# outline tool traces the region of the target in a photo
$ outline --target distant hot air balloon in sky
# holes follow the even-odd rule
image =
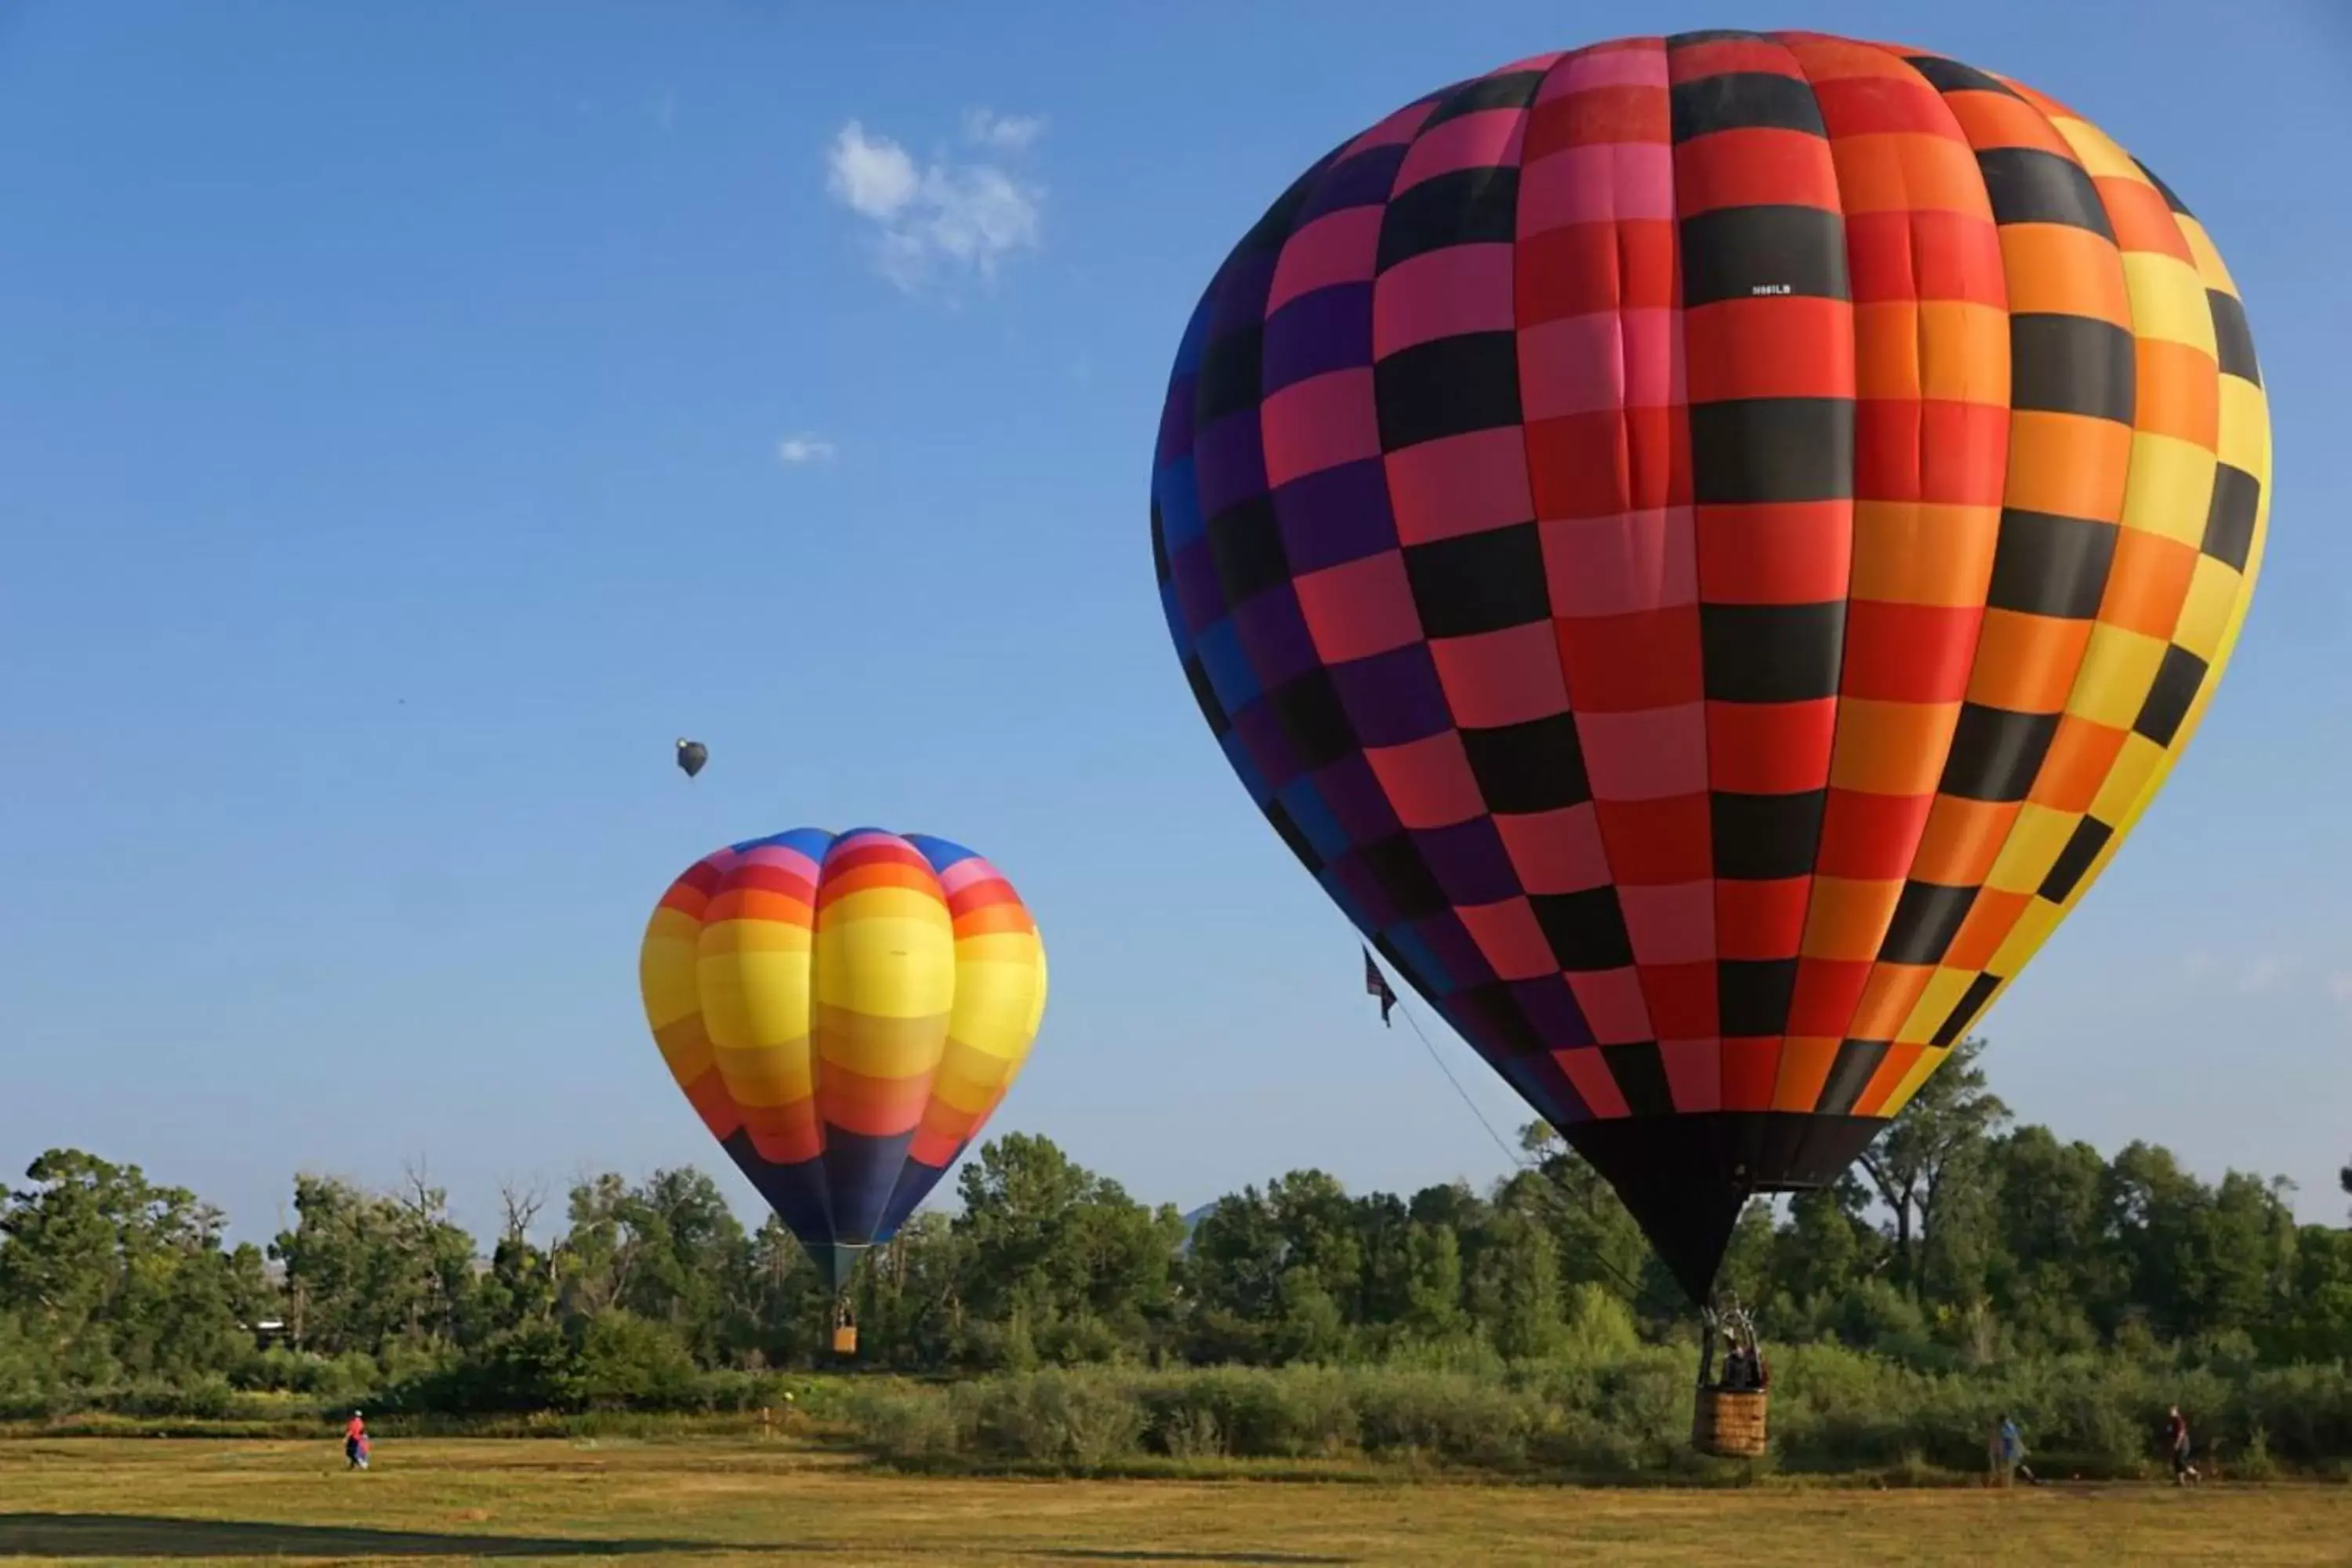
[[[2263,551],[2271,464],[2267,410],[2245,312],[2213,243],[2177,195],[2078,113],[2021,85],[1922,51],[1808,35],[1710,32],[1625,40],[1524,60],[1421,99],[1339,145],[1285,191],[1223,262],[1185,331],[1164,406],[1152,487],[1152,543],[1168,621],[1195,697],[1234,770],[1284,840],[1394,968],[1614,1185],[1684,1287],[1703,1301],[1747,1197],[1833,1181],[1994,1000],[2103,870],[2196,729],[2239,632]]]
[[[680,737],[676,743],[676,763],[690,779],[698,775],[706,764],[709,757],[708,748],[701,742]]]
[[[733,846],[703,858],[674,881],[651,917],[640,952],[640,980],[646,1017],[670,1071],[713,1134],[841,1294],[862,1251],[890,1237],[969,1144],[1027,1058],[1046,1000],[1046,963],[1035,922],[1004,876],[973,852],[940,838],[863,828],[841,835],[805,827]]]

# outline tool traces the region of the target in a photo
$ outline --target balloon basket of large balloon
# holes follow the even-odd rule
[[[1705,1386],[1697,1389],[1692,1432],[1692,1444],[1699,1452],[1727,1458],[1761,1458],[1768,1453],[1768,1394],[1761,1390],[1743,1391]]]

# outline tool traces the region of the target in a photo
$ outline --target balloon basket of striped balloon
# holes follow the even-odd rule
[[[831,1342],[835,1359],[845,1360],[855,1359],[857,1352],[857,1330],[853,1308],[846,1297],[835,1299],[831,1314]]]

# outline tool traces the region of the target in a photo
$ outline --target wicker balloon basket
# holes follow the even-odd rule
[[[1715,1387],[1700,1387],[1696,1393],[1692,1437],[1694,1447],[1703,1452],[1724,1458],[1763,1458],[1768,1452],[1768,1394],[1763,1391],[1737,1391]]]
[[[852,1307],[847,1299],[838,1299],[833,1303],[831,1343],[835,1357],[842,1359],[854,1359],[857,1352],[857,1330]]]

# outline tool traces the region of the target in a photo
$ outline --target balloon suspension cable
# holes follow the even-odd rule
[[[1506,1156],[1522,1169],[1529,1168],[1528,1163],[1521,1152],[1513,1148],[1496,1131],[1447,1066],[1409,1006],[1400,997],[1395,1010],[1403,1014],[1413,1032],[1423,1044],[1430,1058],[1478,1122]]]
[[[1744,1391],[1759,1392],[1769,1385],[1759,1334],[1752,1315],[1734,1293],[1725,1292],[1701,1307],[1701,1354],[1698,1379],[1700,1387],[1742,1387],[1731,1382],[1733,1355],[1743,1351],[1749,1359],[1753,1378]],[[1720,1380],[1712,1374],[1715,1342],[1718,1335],[1725,1341],[1727,1358]]]
[[[1488,1136],[1517,1169],[1542,1175],[1541,1165],[1513,1147],[1500,1135],[1446,1064],[1412,1010],[1400,996],[1394,1009],[1402,1014],[1432,1060]],[[1589,1258],[1622,1284],[1629,1300],[1638,1300],[1641,1287],[1603,1256],[1593,1252]],[[1540,1189],[1559,1203],[1566,1201],[1547,1176]]]

